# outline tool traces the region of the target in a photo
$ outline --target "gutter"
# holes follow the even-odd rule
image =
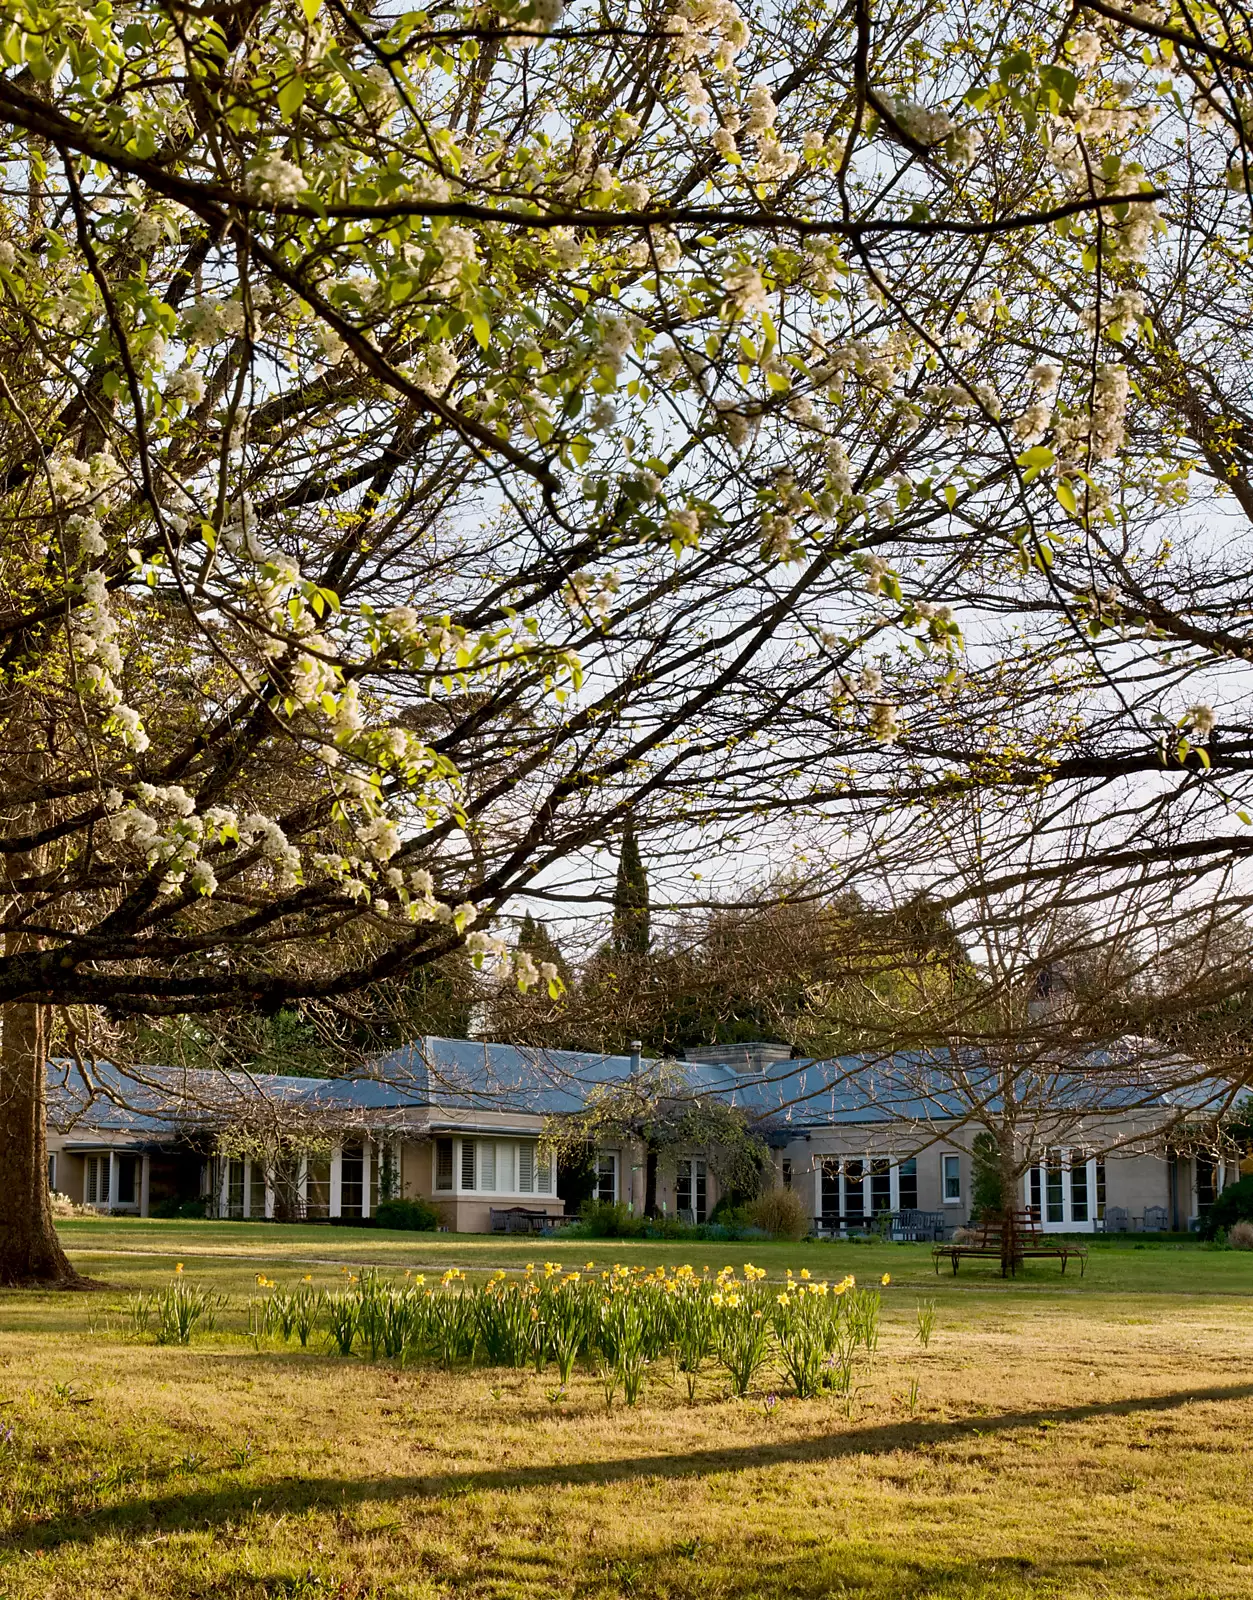
[[[543,1130],[534,1127],[524,1128],[508,1125],[461,1122],[457,1123],[431,1122],[425,1130],[428,1134],[441,1133],[454,1133],[496,1134],[503,1136],[538,1136]]]

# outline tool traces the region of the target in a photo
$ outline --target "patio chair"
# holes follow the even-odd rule
[[[1148,1232],[1156,1232],[1165,1231],[1168,1226],[1169,1218],[1167,1209],[1162,1206],[1152,1206],[1145,1209],[1143,1220],[1143,1231]]]
[[[1119,1206],[1106,1206],[1104,1217],[1104,1232],[1109,1233],[1118,1233],[1130,1231],[1130,1215],[1127,1209]]]

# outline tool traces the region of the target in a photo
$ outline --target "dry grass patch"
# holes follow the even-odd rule
[[[0,1455],[0,1593],[14,1600],[81,1600],[82,1596],[272,1600],[279,1596],[420,1597],[736,1600],[819,1597],[1253,1595],[1253,1530],[1250,1525],[1253,1326],[1241,1301],[1159,1293],[1140,1304],[1116,1294],[1055,1297],[987,1282],[977,1291],[940,1284],[937,1330],[926,1351],[913,1336],[914,1294],[887,1300],[884,1340],[852,1403],[765,1399],[783,1384],[770,1374],[747,1402],[727,1400],[724,1383],[706,1379],[693,1408],[667,1366],[651,1373],[640,1408],[607,1414],[595,1376],[580,1373],[562,1400],[550,1372],[412,1370],[252,1344],[228,1331],[183,1348],[159,1348],[124,1335],[116,1303],[0,1301],[0,1427],[12,1432]]]

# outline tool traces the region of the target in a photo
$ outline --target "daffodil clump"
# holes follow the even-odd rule
[[[548,1260],[512,1276],[499,1268],[483,1283],[470,1285],[463,1270],[450,1268],[431,1284],[422,1273],[406,1273],[404,1281],[388,1282],[370,1270],[357,1276],[344,1269],[342,1286],[330,1292],[315,1291],[309,1279],[290,1291],[261,1274],[256,1283],[264,1293],[249,1324],[263,1335],[306,1344],[315,1328],[339,1354],[440,1364],[528,1367],[542,1374],[551,1362],[563,1389],[580,1363],[600,1378],[610,1409],[620,1390],[628,1406],[637,1403],[647,1374],[668,1359],[672,1378],[682,1377],[691,1402],[701,1373],[722,1371],[734,1396],[745,1396],[766,1368],[779,1370],[799,1397],[848,1392],[858,1355],[869,1361],[877,1348],[881,1287],[858,1288],[852,1274],[835,1282],[788,1270],[783,1287],[766,1283],[766,1271],[749,1263],[720,1270],[587,1264],[579,1270]]]

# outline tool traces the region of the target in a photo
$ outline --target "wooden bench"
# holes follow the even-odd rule
[[[1057,1239],[1042,1232],[1035,1213],[1027,1210],[983,1221],[966,1230],[972,1235],[968,1240],[944,1242],[933,1247],[933,1261],[937,1275],[941,1260],[950,1260],[954,1276],[962,1259],[995,1259],[1001,1263],[1002,1276],[1015,1275],[1019,1264],[1027,1258],[1060,1259],[1063,1276],[1070,1260],[1078,1260],[1082,1277],[1085,1271],[1088,1251],[1086,1245]]]
[[[565,1220],[563,1215],[524,1207],[501,1208],[489,1208],[490,1218],[490,1228],[492,1232],[518,1233],[547,1233],[552,1231]]]

